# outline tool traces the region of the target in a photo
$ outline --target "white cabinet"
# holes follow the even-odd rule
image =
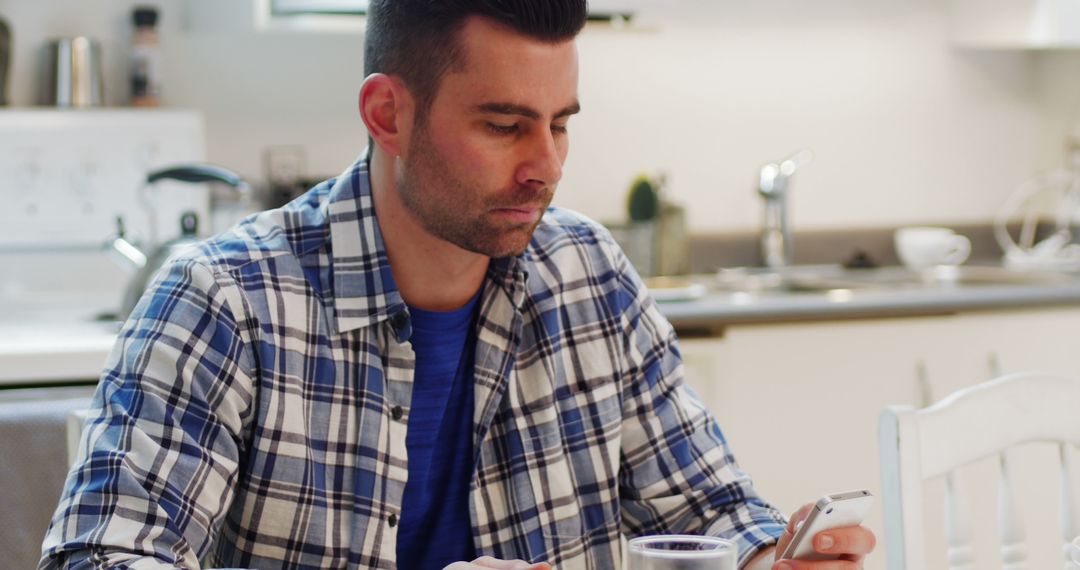
[[[880,495],[877,423],[881,409],[890,404],[920,405],[922,397],[918,369],[923,362],[933,399],[989,378],[991,354],[996,356],[1002,370],[1047,369],[1080,376],[1080,309],[1047,309],[914,318],[731,326],[721,338],[681,340],[688,380],[716,414],[738,460],[753,477],[760,493],[787,512],[826,493],[864,487]],[[1030,525],[1032,568],[1060,567],[1060,543],[1057,537],[1057,470],[1045,465],[1053,459],[1051,449],[1020,449],[1017,462],[1022,497],[1032,504]],[[982,552],[993,552],[995,484],[990,463],[965,470],[963,477],[974,481],[971,500],[978,503]],[[940,484],[927,489],[927,544],[931,558],[945,565]],[[883,535],[880,501],[866,523],[879,535]],[[883,545],[867,562],[868,569],[884,569]],[[984,554],[981,561],[985,564],[993,560]]]
[[[1048,48],[1071,48],[1080,47],[1080,4],[1074,0],[949,0],[951,33],[953,42],[959,46],[990,49],[1009,48],[1031,49]]]

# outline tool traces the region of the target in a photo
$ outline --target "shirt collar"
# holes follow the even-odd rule
[[[342,333],[377,323],[403,311],[405,306],[392,276],[387,254],[375,212],[371,192],[367,151],[335,182],[329,193],[328,202],[333,274],[334,308],[338,333]]]
[[[514,308],[520,312],[524,302],[526,290],[526,282],[528,278],[527,261],[531,256],[528,250],[520,256],[491,259],[487,274],[487,284],[502,288],[508,296]]]

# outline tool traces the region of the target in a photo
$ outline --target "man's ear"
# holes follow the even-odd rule
[[[384,74],[372,74],[365,79],[359,92],[359,111],[371,138],[383,151],[392,156],[400,156],[407,148],[409,135],[411,131],[413,115],[413,102],[411,96],[405,87],[399,80]]]

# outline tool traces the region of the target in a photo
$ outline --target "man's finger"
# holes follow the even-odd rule
[[[876,539],[873,533],[864,527],[846,527],[823,531],[815,535],[813,542],[814,550],[821,553],[865,555],[870,553],[876,545]]]
[[[861,563],[840,560],[834,561],[818,561],[812,562],[808,561],[788,560],[783,560],[775,564],[771,570],[860,570],[862,567]]]
[[[785,531],[790,534],[794,535],[798,527],[806,518],[814,507],[814,503],[808,503],[799,508],[790,518]]]

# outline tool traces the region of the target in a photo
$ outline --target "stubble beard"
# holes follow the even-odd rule
[[[520,187],[490,195],[483,195],[452,171],[449,161],[438,152],[422,126],[413,138],[408,159],[396,181],[397,191],[405,207],[428,233],[465,250],[494,258],[519,255],[525,251],[541,219],[525,224],[499,223],[492,213],[493,209],[540,205],[541,212],[546,209],[553,196],[552,188],[535,189]]]

